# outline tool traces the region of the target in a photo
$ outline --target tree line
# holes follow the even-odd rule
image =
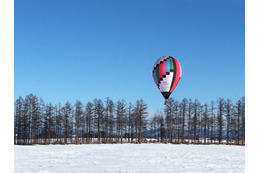
[[[100,99],[95,99],[84,104],[78,100],[73,104],[68,101],[63,105],[60,103],[54,105],[51,103],[45,103],[42,98],[38,98],[36,95],[30,94],[24,98],[20,97],[14,101],[14,144],[74,144],[97,143],[147,143],[147,142],[199,144],[228,144],[245,145],[245,96],[238,100],[235,104],[229,99],[220,98],[216,101],[212,101],[209,103],[201,104],[197,99],[193,100],[184,98],[181,102],[172,98],[168,99],[168,104],[164,109],[153,114],[149,115],[147,111],[147,105],[143,99],[136,100],[135,104],[129,103],[122,99],[115,102],[108,97],[103,101]]]

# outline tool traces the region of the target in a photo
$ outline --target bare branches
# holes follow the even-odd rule
[[[14,144],[68,144],[73,143],[77,144],[88,143],[123,143],[127,142],[136,143],[150,142],[198,144],[228,144],[245,145],[245,97],[243,97],[234,104],[228,99],[219,98],[216,102],[212,101],[208,104],[201,104],[197,99],[193,100],[184,98],[181,102],[170,98],[163,111],[159,111],[149,116],[147,111],[148,105],[141,99],[136,101],[135,104],[127,104],[125,100],[121,99],[114,103],[108,96],[104,102],[100,99],[95,99],[84,104],[77,99],[74,105],[67,101],[63,106],[61,103],[54,105],[51,103],[45,104],[43,100],[32,94],[30,94],[24,98],[20,97],[14,103],[15,110],[14,127]]]

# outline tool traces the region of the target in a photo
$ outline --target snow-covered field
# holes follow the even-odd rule
[[[15,145],[14,150],[15,155],[14,158],[15,172],[18,173],[38,173],[58,173],[78,173],[113,172],[135,172],[154,172],[156,173],[161,172],[165,173],[170,172],[181,173],[186,172],[190,172],[194,173],[199,172],[213,172],[226,173],[230,172],[234,173],[245,172],[245,147],[241,146],[211,145],[185,145],[163,144],[89,144],[85,145],[53,145],[19,146]]]

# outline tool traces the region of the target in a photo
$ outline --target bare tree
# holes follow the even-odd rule
[[[193,125],[194,133],[193,137],[194,143],[198,143],[196,142],[198,138],[197,133],[197,120],[198,110],[200,106],[200,103],[199,102],[196,98],[193,104],[193,109],[194,113],[193,120]]]
[[[69,138],[70,124],[70,119],[72,111],[72,109],[71,105],[69,101],[68,100],[65,104],[65,106],[61,108],[62,110],[63,117],[63,121],[64,137],[64,141],[66,145],[68,143],[67,139]]]
[[[182,136],[181,134],[182,138],[181,143],[183,143],[185,138],[185,118],[187,109],[187,105],[188,101],[186,98],[184,98],[181,103],[180,105],[181,111],[182,125]]]
[[[165,115],[166,115],[165,119],[166,127],[166,131],[167,137],[172,144],[173,142],[173,131],[174,115],[174,100],[171,98],[168,99],[168,104],[165,106],[164,111]],[[155,116],[154,120],[156,118]]]
[[[157,129],[160,127],[157,127],[157,121],[158,117],[157,119],[157,113],[154,113],[153,117],[152,117],[151,121],[152,125],[151,123],[152,128],[151,126],[152,130],[152,136],[156,139],[158,139],[157,141],[159,141],[159,140],[157,134]]]
[[[44,118],[45,114],[46,106],[42,98],[40,98],[39,105],[40,122],[39,133],[40,142],[38,142],[42,144],[43,142],[43,133],[44,135],[43,131],[44,127],[44,123],[42,122],[44,122]]]
[[[118,143],[120,138],[121,142],[122,143],[123,134],[124,126],[126,119],[126,104],[124,100],[118,100],[116,106],[116,117],[117,131]]]
[[[162,112],[160,112],[158,116],[158,121],[160,132],[160,142],[164,142],[165,132],[164,117]]]
[[[213,138],[215,143],[215,112],[214,114],[215,106],[215,102],[212,100],[210,103],[210,122],[211,126],[210,124],[211,130],[210,138],[211,140],[211,145],[213,142]]]
[[[228,100],[225,102],[226,118],[226,143],[229,144],[230,138],[230,127],[231,121],[232,107],[233,107],[232,103],[230,99],[226,99]]]
[[[76,99],[75,108],[75,131],[76,139],[76,143],[80,143],[80,139],[79,141],[80,135],[80,131],[82,126],[83,118],[83,105],[81,101],[77,100]]]
[[[173,115],[173,119],[174,129],[175,139],[177,139],[177,143],[179,143],[180,135],[180,128],[179,130],[180,123],[179,108],[179,104],[178,100],[174,100],[173,105],[173,112],[174,110]]]
[[[209,121],[208,114],[208,104],[204,104],[203,118],[202,119],[203,130],[204,144],[206,144],[207,133],[208,133],[207,127],[209,127],[208,124],[209,124],[208,121]]]
[[[97,125],[97,129],[98,141],[100,144],[102,135],[101,129],[103,125],[102,122],[103,122],[104,108],[103,103],[101,99],[94,99],[93,104],[94,102],[94,106],[93,111],[94,109],[95,124]]]
[[[54,108],[51,103],[50,103],[46,105],[45,115],[44,126],[45,142],[45,144],[50,144],[51,142],[51,137],[53,137],[54,132],[53,134],[54,118]]]
[[[90,139],[91,128],[93,124],[92,121],[93,123],[93,104],[92,102],[88,102],[85,108],[86,119],[86,123],[87,139],[88,144],[91,140]]]
[[[25,97],[24,108],[24,116],[23,121],[24,119],[23,123],[24,129],[23,128],[24,132],[24,137],[26,140],[25,144],[30,144],[31,138],[31,133],[32,117],[32,113],[30,101],[31,101],[32,94],[30,94]]]
[[[200,144],[201,142],[202,144],[202,137],[203,123],[203,106],[204,105],[200,104],[198,114],[198,129],[199,127],[198,131],[199,135],[198,133],[199,139],[198,138]]]
[[[15,144],[23,144],[24,142],[25,141],[21,142],[21,138],[22,139],[24,134],[23,127],[24,110],[24,99],[20,96],[15,102],[14,107],[14,109],[15,113],[14,111],[15,116],[14,121],[15,119],[14,126]]]
[[[106,109],[108,116],[108,120],[109,134],[110,138],[114,139],[113,138],[114,136],[115,119],[114,114],[115,110],[113,109],[115,109],[115,105],[113,101],[112,100],[108,98],[106,104]]]
[[[142,130],[146,129],[146,125],[147,123],[146,118],[148,114],[146,111],[147,109],[147,104],[141,99],[139,100],[137,100],[134,108],[135,119],[136,131],[136,135],[137,133],[136,137],[138,138],[138,143],[141,143],[141,139],[142,135],[141,137],[142,133],[141,135]]]
[[[241,120],[240,122],[242,112],[241,109],[242,109],[241,100],[238,100],[236,104],[236,107],[237,111],[236,109],[237,119],[237,140],[236,138],[237,142],[236,142],[239,146],[240,142],[240,134],[241,136],[240,131],[240,124]]]
[[[57,107],[56,120],[56,130],[57,138],[59,139],[58,141],[59,143],[63,143],[62,140],[63,135],[64,137],[64,117],[62,109],[62,106],[60,102]]]
[[[193,103],[191,99],[189,99],[188,106],[188,135],[187,139],[188,137],[188,142],[190,142],[191,136],[191,128],[192,122],[191,124],[192,120],[191,117],[193,109]]]
[[[32,117],[31,121],[32,125],[31,123],[31,131],[32,139],[32,143],[37,143],[37,141],[39,134],[41,123],[41,119],[39,109],[39,102],[37,96],[36,96],[32,94],[29,95],[30,103],[31,119]]]
[[[111,108],[111,103],[113,103],[111,99],[108,97],[107,96],[105,103],[106,103],[104,112],[104,116],[105,130],[105,141],[107,144],[107,139],[110,133],[109,129],[110,127],[110,121],[111,111],[110,106]]]
[[[153,136],[154,128],[153,130],[154,126],[153,122],[154,124],[153,119],[153,118],[150,118],[148,123],[149,125],[149,131],[150,137],[150,141],[152,141],[153,137]]]
[[[130,142],[130,138],[131,138],[131,142],[133,142],[134,126],[133,110],[133,106],[130,102],[129,105],[127,109],[127,119],[128,119],[127,123],[128,129],[127,133],[128,135],[127,134],[128,140],[128,142]]]
[[[242,145],[246,144],[245,143],[245,97],[242,97],[241,100],[241,109],[242,123]]]
[[[221,143],[222,143],[223,132],[224,120],[223,116],[224,114],[224,110],[225,112],[224,108],[225,102],[223,98],[219,98],[218,101],[218,115],[217,119],[218,127],[218,142]]]

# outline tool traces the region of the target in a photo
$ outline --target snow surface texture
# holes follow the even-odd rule
[[[157,173],[161,172],[165,173],[170,172],[181,173],[186,172],[190,172],[194,173],[199,172],[205,172],[234,173],[245,172],[245,147],[241,146],[211,145],[184,145],[162,144],[90,144],[86,145],[52,145],[20,146],[14,145],[15,156],[14,158],[15,172],[18,173],[48,173],[78,173],[113,172],[117,173],[134,172],[134,173],[153,172]]]

